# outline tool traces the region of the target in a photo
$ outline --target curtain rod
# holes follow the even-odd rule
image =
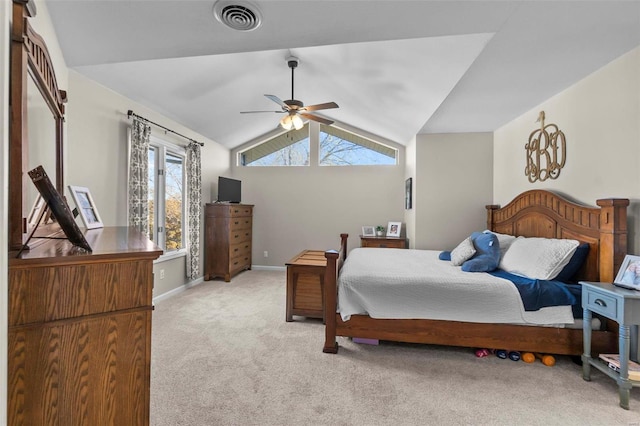
[[[151,124],[152,124],[165,130],[179,136],[192,142],[195,143],[199,144],[200,146],[204,146],[204,143],[200,142],[188,137],[181,134],[166,127],[156,123],[146,118],[136,114],[131,110],[128,110],[127,115],[129,119],[133,116]]]

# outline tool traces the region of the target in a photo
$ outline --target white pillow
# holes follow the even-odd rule
[[[451,263],[455,266],[461,266],[464,262],[472,257],[476,252],[475,248],[471,239],[471,237],[467,237],[466,239],[461,242],[458,246],[451,251]]]
[[[516,237],[512,235],[498,233],[490,230],[485,230],[484,233],[492,233],[497,236],[499,244],[501,256],[501,260],[504,256],[504,255],[513,242],[518,238],[525,238],[523,237]]]
[[[508,272],[534,279],[551,280],[555,278],[562,270],[570,260],[579,244],[579,241],[568,239],[551,239],[534,237],[532,238],[516,238],[511,244],[501,261],[499,267]]]

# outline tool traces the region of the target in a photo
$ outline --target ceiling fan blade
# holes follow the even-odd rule
[[[313,111],[325,109],[339,108],[339,106],[334,102],[329,102],[327,103],[319,104],[307,106],[303,107],[302,109],[306,111]]]
[[[281,106],[283,109],[287,110],[290,108],[289,105],[288,105],[278,97],[274,95],[265,94],[264,96]]]
[[[330,125],[334,123],[334,121],[323,118],[313,115],[304,113],[300,113],[299,115],[308,119],[311,120],[319,122],[323,124]]]
[[[281,111],[263,110],[258,110],[254,111],[241,111],[240,114],[259,113],[283,113],[286,111],[279,110]]]

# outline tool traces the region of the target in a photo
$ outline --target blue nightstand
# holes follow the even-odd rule
[[[640,381],[628,379],[628,359],[638,361],[638,326],[640,322],[640,291],[629,290],[615,286],[609,283],[587,282],[579,282],[582,286],[582,304],[584,311],[583,325],[584,347],[584,353],[582,357],[583,367],[583,380],[590,381],[590,371],[592,366],[596,368],[617,381],[619,389],[620,406],[629,410],[629,403],[630,391],[633,386],[640,386]],[[620,369],[619,373],[613,370],[600,360],[591,357],[591,322],[593,312],[615,321],[619,324],[619,341]]]

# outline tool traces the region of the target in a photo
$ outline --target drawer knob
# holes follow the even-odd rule
[[[601,299],[595,299],[594,302],[597,305],[602,307],[606,307],[607,306],[606,302]]]

